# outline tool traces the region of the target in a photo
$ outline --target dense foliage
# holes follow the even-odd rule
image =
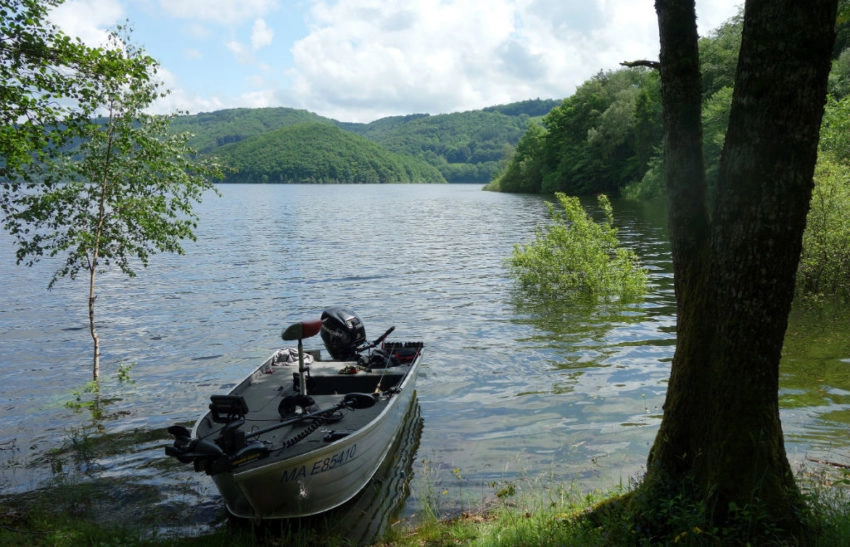
[[[537,231],[536,239],[527,245],[516,245],[509,263],[512,275],[527,294],[543,300],[588,297],[605,299],[615,296],[627,300],[641,296],[646,292],[647,271],[641,267],[634,252],[621,246],[617,237],[617,230],[613,225],[613,209],[605,194],[598,195],[598,203],[605,217],[602,223],[597,223],[584,210],[578,198],[555,193],[561,208],[547,202],[551,223]]]
[[[47,13],[62,0],[0,0],[0,180],[3,184],[1,196],[4,209],[13,207],[23,180],[36,180],[43,176],[42,161],[52,153],[73,141],[75,125],[86,122],[92,113],[79,108],[76,100],[97,86],[97,80],[89,76],[99,61],[100,52],[85,46],[78,40],[68,36],[47,21]]]
[[[388,183],[411,182],[446,182],[437,170],[423,161],[390,152],[365,138],[330,125],[310,123],[290,126],[268,132],[216,149],[214,154],[224,163],[235,170],[225,179],[230,182],[292,183]]]
[[[543,129],[533,125],[521,139],[505,169],[490,185],[491,189],[509,192],[553,193],[562,192],[572,195],[582,195],[600,192],[617,193],[626,183],[642,176],[661,138],[660,89],[657,74],[645,67],[625,70],[601,72],[578,88],[575,93],[543,118]]]
[[[815,185],[803,240],[803,247],[797,277],[798,294],[814,297],[834,295],[850,298],[850,220],[850,95],[838,101],[831,100],[827,106],[822,127],[818,162],[815,175]]]

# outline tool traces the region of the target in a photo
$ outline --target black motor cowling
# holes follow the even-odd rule
[[[321,316],[322,325],[320,333],[325,346],[333,359],[338,360],[357,360],[357,350],[366,340],[365,328],[359,317],[350,310],[342,307],[333,307],[325,310]]]

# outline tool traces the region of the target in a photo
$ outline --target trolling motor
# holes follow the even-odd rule
[[[202,439],[192,439],[189,431],[186,427],[179,425],[174,425],[168,428],[168,432],[175,437],[174,446],[165,446],[165,453],[170,456],[177,458],[181,463],[194,463],[196,472],[201,470],[200,462],[207,460],[212,461],[225,455],[220,447],[212,442]]]
[[[196,472],[204,471],[210,475],[229,470],[238,465],[268,456],[270,448],[267,444],[257,440],[246,441],[246,433],[239,428],[244,424],[244,416],[248,412],[243,397],[226,395],[216,395],[211,397],[211,415],[214,422],[225,424],[214,441],[201,438],[192,438],[188,429],[181,425],[173,425],[166,430],[175,438],[173,445],[164,447],[166,455],[174,457],[183,463],[193,463]]]

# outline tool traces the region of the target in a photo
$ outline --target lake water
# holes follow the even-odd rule
[[[4,280],[0,318],[0,487],[6,493],[30,490],[69,473],[153,489],[158,507],[178,507],[188,524],[204,526],[220,521],[223,513],[212,481],[164,457],[165,427],[194,420],[208,404],[208,395],[225,390],[280,346],[280,329],[294,321],[317,318],[325,307],[342,304],[353,309],[363,320],[370,340],[395,324],[394,339],[424,340],[426,351],[417,389],[423,426],[412,468],[411,494],[402,505],[401,516],[411,518],[426,505],[448,513],[479,504],[507,484],[558,484],[607,489],[639,475],[657,429],[675,342],[675,307],[662,206],[614,203],[621,240],[634,249],[651,272],[652,289],[644,302],[626,308],[607,306],[533,307],[517,295],[504,265],[515,243],[527,243],[548,216],[543,198],[482,192],[479,185],[223,185],[221,198],[210,195],[199,207],[198,241],[186,243],[187,256],[159,255],[133,280],[112,273],[100,276],[97,307],[106,395],[113,398],[102,421],[64,406],[90,378],[91,342],[87,328],[87,283],[62,280],[50,293],[45,288],[57,263],[46,261],[31,268],[14,266],[14,250],[7,235],[0,236],[0,274]],[[845,311],[794,311],[782,366],[782,416],[789,456],[796,465],[810,458],[850,464],[846,431],[850,420],[850,317]],[[81,441],[99,436],[111,447],[90,457],[70,456]],[[118,385],[114,375],[118,363],[131,364],[132,385]],[[321,347],[318,337],[305,347]],[[153,502],[129,499],[126,504]]]

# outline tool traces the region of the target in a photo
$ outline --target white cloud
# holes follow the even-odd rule
[[[63,30],[67,35],[81,38],[85,43],[95,46],[103,45],[107,42],[108,34],[107,29],[113,27],[120,22],[124,16],[124,11],[119,0],[69,0],[50,11],[49,19]]]
[[[274,92],[269,90],[260,90],[262,91],[257,91],[245,93],[240,96],[240,104],[250,108],[262,108],[276,105]]]
[[[505,79],[505,65],[493,62],[493,54],[508,41],[515,28],[512,4],[504,0],[470,0],[463,2],[442,2],[438,0],[422,0],[414,2],[364,0],[333,4],[317,1],[310,13],[311,34],[295,44],[292,51],[296,67],[295,93],[318,104],[326,111],[336,106],[338,111],[359,108],[368,116],[405,112],[447,110],[476,106],[497,94],[509,95],[499,83]]]
[[[160,7],[170,16],[198,21],[199,20],[210,21],[223,24],[235,24],[263,16],[276,8],[279,0],[160,0]]]
[[[277,100],[275,92],[269,89],[261,89],[242,93],[235,97],[222,95],[222,91],[206,92],[202,95],[195,92],[188,91],[179,85],[179,78],[173,73],[166,69],[161,68],[157,74],[166,89],[170,90],[169,94],[155,101],[148,110],[151,114],[172,114],[187,111],[192,113],[207,112],[237,107],[256,108],[279,106],[281,102]],[[259,84],[262,82],[253,77],[248,77],[249,83]]]
[[[725,0],[717,2],[705,1],[697,2],[696,9],[699,32],[701,36],[705,36],[735,15],[743,6],[745,0]]]
[[[173,78],[168,103],[195,112],[236,106],[277,105],[303,108],[345,121],[367,121],[394,114],[453,112],[532,98],[564,98],[600,70],[618,69],[620,61],[658,58],[658,36],[654,0],[297,0],[288,3],[274,0],[67,0],[50,17],[66,31],[93,44],[102,43],[106,29],[138,14],[146,47],[182,80],[182,84]],[[701,34],[706,34],[735,14],[743,0],[696,0]]]
[[[274,36],[274,31],[266,24],[265,20],[260,18],[261,19],[256,19],[253,25],[251,35],[251,45],[256,50],[271,44]]]
[[[184,58],[191,60],[199,60],[204,58],[203,53],[197,49],[193,48],[187,48],[183,50],[183,54]]]
[[[565,97],[597,70],[625,60],[610,41],[625,34],[620,26],[631,24],[630,34],[638,33],[639,41],[652,43],[654,14],[650,3],[647,17],[635,17],[629,0],[603,2],[594,10],[593,5],[573,6],[555,0],[492,0],[385,2],[364,0],[341,3],[315,2],[310,14],[311,33],[292,47],[296,68],[294,91],[298,95],[335,115],[352,108],[360,108],[365,117],[416,111],[454,111],[537,97]],[[585,24],[610,22],[615,19],[615,25],[600,32],[568,26],[574,14]]]
[[[248,64],[252,62],[252,58],[246,46],[240,42],[235,40],[230,40],[225,43],[225,47],[232,53],[237,61],[241,64]]]
[[[189,92],[178,86],[179,80],[172,72],[161,66],[156,75],[164,85],[164,89],[170,90],[168,95],[155,101],[148,110],[151,114],[173,114],[178,111],[199,112],[209,112],[229,107],[228,102],[216,96],[206,96],[202,97],[196,93]]]
[[[601,70],[617,69],[622,61],[658,58],[657,18],[652,0],[594,0],[585,2],[557,0],[351,0],[341,2],[315,0],[306,19],[311,32],[293,45],[292,93],[300,105],[348,121],[367,121],[379,116],[423,111],[433,113],[463,110],[531,98],[561,98],[571,95],[575,88]],[[697,6],[705,33],[733,15],[735,0],[719,0],[704,8]]]

